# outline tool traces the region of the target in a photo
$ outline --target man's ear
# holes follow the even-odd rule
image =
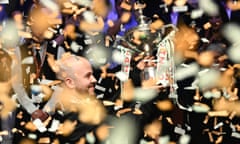
[[[75,88],[75,84],[74,80],[70,78],[66,78],[65,81],[66,86],[70,88]]]

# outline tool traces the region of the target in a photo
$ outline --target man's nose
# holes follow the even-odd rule
[[[91,77],[91,81],[92,83],[96,83],[97,82],[96,78],[92,75]]]

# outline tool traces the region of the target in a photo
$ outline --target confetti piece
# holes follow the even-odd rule
[[[33,133],[29,133],[28,136],[28,138],[36,140],[37,139],[37,135]]]
[[[214,117],[218,116],[221,117],[227,117],[229,114],[229,112],[225,110],[221,110],[223,111],[209,111],[208,114],[209,116]]]
[[[50,137],[41,137],[40,139],[39,137],[38,143],[50,143],[51,142]]]
[[[187,132],[182,128],[177,126],[174,128],[174,132],[177,134],[183,135]]]
[[[87,51],[85,55],[89,60],[93,66],[97,68],[106,64],[108,60],[109,56],[108,53],[109,55],[108,49],[104,47],[98,46],[94,46],[90,47],[88,51]]]
[[[76,4],[82,5],[88,7],[90,7],[92,4],[92,0],[70,0],[74,3],[78,3]]]
[[[116,72],[116,74],[115,74],[118,79],[123,82],[127,81],[128,79],[128,77],[126,73],[119,71],[121,72]]]
[[[182,68],[178,68],[176,69],[175,76],[176,80],[182,80],[195,75],[198,73],[199,69],[199,65],[196,63],[192,63],[194,64],[191,64],[186,67]]]
[[[188,11],[188,7],[186,6],[173,6],[173,11],[176,12],[184,12]]]
[[[204,43],[209,43],[210,41],[206,38],[201,38],[201,41]]]
[[[7,136],[9,134],[7,130],[2,130],[4,131],[0,131],[0,135],[3,136]]]
[[[1,4],[9,4],[9,0],[1,0],[0,3]]]
[[[167,136],[161,136],[158,141],[159,144],[169,144],[170,140],[170,136],[166,135]]]
[[[84,19],[88,22],[91,23],[95,23],[96,22],[95,15],[92,11],[85,11],[83,14]]]
[[[194,105],[192,107],[193,111],[197,112],[198,113],[206,113],[210,110],[209,106],[205,105],[207,104],[199,103],[194,103]]]
[[[3,118],[7,118],[9,116],[9,112],[12,112],[16,107],[16,102],[12,100],[10,96],[8,95],[11,87],[10,86],[8,83],[2,83],[4,82],[0,83],[0,96],[1,94],[0,100],[1,104],[0,105],[1,109],[0,107],[1,111],[1,117]]]
[[[171,111],[173,108],[174,107],[172,102],[169,100],[160,100],[162,101],[158,101],[157,104],[158,109],[162,111]]]
[[[30,69],[31,69],[29,65],[25,70],[26,74],[30,74]]]
[[[192,10],[191,14],[191,18],[194,19],[200,18],[204,13],[205,12],[201,9],[195,9],[193,10]]]
[[[104,100],[103,103],[105,106],[110,106],[115,105],[115,103],[111,101]]]
[[[190,143],[190,139],[191,139],[190,135],[186,135],[188,134],[184,135],[180,135],[182,136],[179,138],[179,144],[189,144]]]
[[[226,24],[225,24],[222,30],[222,33],[225,38],[230,41],[233,45],[235,44],[239,44],[240,30],[240,28],[237,24],[233,23],[228,23]]]
[[[119,106],[114,106],[114,110],[116,111],[124,107],[121,105]]]
[[[79,120],[85,123],[90,124],[99,124],[103,121],[106,116],[106,112],[105,108],[102,104],[96,97],[92,97],[87,95],[87,99],[85,98],[84,98],[78,102],[76,103],[70,103],[71,108],[74,105],[77,109],[79,111],[79,115],[78,116]],[[75,101],[80,98],[76,98],[72,100]]]
[[[59,10],[59,6],[52,0],[40,0],[40,4],[41,4],[45,7],[49,9],[54,12],[56,11],[57,13]]]
[[[146,102],[152,99],[157,96],[157,90],[155,89],[147,89],[139,88],[135,88],[134,91],[135,100],[139,101]]]
[[[239,52],[240,54],[240,46],[238,45],[239,46],[234,47],[236,46],[232,47],[230,47],[228,51],[229,58],[233,61],[237,63],[239,63],[240,61]]]
[[[225,124],[222,122],[219,123],[214,126],[214,129],[217,129],[223,126]]]
[[[48,131],[47,130],[47,129],[40,119],[38,119],[38,118],[34,120],[33,123],[41,133]]]
[[[87,133],[86,135],[86,139],[88,143],[93,144],[95,143],[96,139],[94,135],[92,134],[94,133]]]
[[[213,98],[212,97],[212,92],[208,91],[207,91],[203,93],[203,96],[207,99]]]
[[[104,94],[100,94],[95,97],[98,99],[102,99],[104,96]]]
[[[48,131],[52,132],[56,132],[60,124],[60,121],[55,119],[53,119],[52,123],[50,128],[48,128]]]
[[[115,62],[119,64],[122,64],[124,61],[124,57],[122,53],[121,55],[121,52],[117,50],[113,50],[112,55],[112,60]]]
[[[124,83],[123,81],[121,88],[122,86],[121,94],[121,98],[122,100],[130,102],[130,101],[134,100],[134,87],[131,79],[126,80]]]
[[[140,144],[148,144],[148,142],[146,140],[142,139],[140,140]]]
[[[28,56],[30,57],[27,57],[22,60],[22,64],[33,64],[34,62],[34,60],[32,56]]]
[[[111,132],[109,138],[110,142],[116,144],[131,143],[131,144],[135,143],[136,133],[137,128],[135,122],[131,119],[127,117],[121,117],[121,119],[114,119],[112,122],[114,127]]]
[[[221,93],[222,92],[218,91],[213,92],[207,91],[203,93],[203,96],[208,99],[213,98],[220,98],[221,97]]]
[[[17,32],[17,29],[15,25],[14,21],[9,20],[8,22],[7,20],[5,27],[4,26],[2,32],[1,30],[1,35],[0,35],[3,42],[3,44],[7,49],[16,47],[18,44],[20,38]]]
[[[102,86],[98,85],[95,85],[95,89],[98,90],[102,91],[100,92],[105,92],[106,90],[106,88]]]
[[[199,88],[203,90],[204,89],[209,89],[214,87],[217,86],[218,81],[221,76],[220,72],[216,70],[210,69],[204,72],[202,71],[203,72],[198,74],[200,74],[199,77]]]
[[[77,44],[77,42],[73,41],[70,46],[71,50],[74,50],[72,51],[76,53],[80,50],[83,50],[83,47],[82,46]]]
[[[206,13],[211,16],[215,16],[219,14],[219,9],[217,5],[211,0],[199,0],[199,7]]]
[[[240,139],[240,133],[236,132],[232,132],[231,135],[231,137],[234,137]]]

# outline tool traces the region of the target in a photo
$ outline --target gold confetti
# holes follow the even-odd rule
[[[61,124],[60,125],[56,133],[61,135],[66,136],[70,135],[74,130],[76,125],[77,125],[77,121],[74,121],[66,120]]]

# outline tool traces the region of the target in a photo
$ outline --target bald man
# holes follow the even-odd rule
[[[59,100],[59,95],[62,95],[61,96],[65,94],[70,95],[76,95],[74,96],[80,95],[84,95],[89,94],[87,95],[93,96],[95,95],[94,88],[96,83],[96,79],[93,75],[93,71],[90,63],[86,58],[74,55],[66,55],[61,58],[61,59],[57,61],[55,67],[54,66],[54,71],[56,71],[57,77],[58,79],[62,81],[62,82],[59,87],[56,88],[51,99],[49,101],[45,106],[44,109],[45,111],[50,112],[55,108],[57,101],[55,100]],[[62,97],[66,97],[68,96],[64,96]]]
[[[57,78],[63,81],[62,87],[72,91],[76,91],[78,93],[88,93],[91,95],[95,95],[94,90],[95,85],[96,81],[95,77],[93,75],[93,71],[91,65],[88,60],[83,57],[72,55],[63,58],[58,62],[59,70],[57,73]]]
[[[84,139],[89,132],[93,132],[101,122],[103,122],[106,115],[104,107],[100,101],[96,99],[94,90],[96,81],[95,77],[93,75],[93,71],[90,62],[86,58],[74,55],[64,55],[61,59],[57,61],[54,69],[56,72],[57,78],[63,82],[53,90],[55,90],[51,98],[45,106],[43,110],[51,115],[53,119],[59,120],[61,124],[55,131],[56,137],[60,142],[71,143],[76,143]]]

